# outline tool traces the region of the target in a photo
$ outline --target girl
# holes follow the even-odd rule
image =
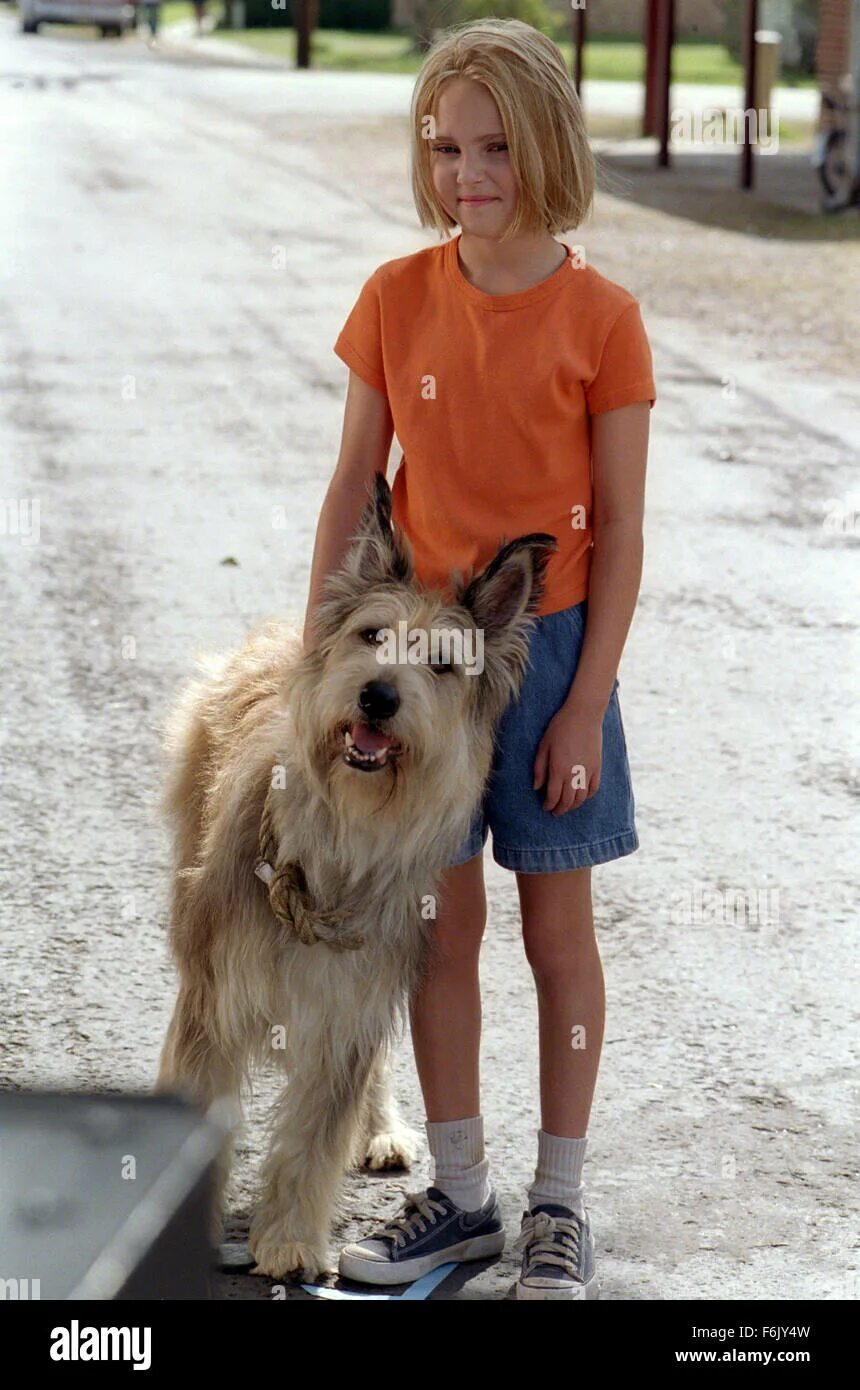
[[[443,877],[437,921],[438,959],[411,1008],[412,1040],[425,1106],[434,1182],[425,1191],[410,1193],[393,1219],[341,1253],[341,1274],[375,1284],[409,1282],[448,1260],[480,1259],[503,1249],[505,1234],[485,1155],[479,1092],[480,1001],[478,959],[486,915],[482,849],[492,828],[494,860],[516,873],[525,950],[535,980],[539,1011],[541,1121],[535,1176],[515,1247],[523,1251],[518,1298],[579,1299],[597,1296],[591,1231],[581,1172],[604,1027],[604,984],[592,917],[590,867],[634,852],[639,842],[615,677],[639,590],[649,410],[655,398],[650,351],[635,298],[586,264],[581,250],[555,238],[581,223],[592,204],[594,169],[579,102],[562,58],[552,41],[520,20],[489,20],[444,30],[429,51],[416,82],[412,106],[412,187],[421,224],[458,237],[380,266],[367,281],[334,347],[350,371],[340,456],[319,519],[305,629],[306,649],[314,642],[313,617],[325,576],[339,563],[365,501],[367,480],[386,467],[394,429],[404,451],[393,489],[393,514],[412,542],[418,580],[450,595],[451,572],[488,564],[502,539],[540,530],[556,536],[521,693],[501,720],[493,769],[469,836]]]

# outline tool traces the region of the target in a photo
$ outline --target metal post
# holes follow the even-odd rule
[[[741,187],[746,190],[752,189],[754,182],[754,153],[751,135],[752,119],[750,114],[755,108],[756,86],[756,33],[758,26],[758,7],[757,0],[747,0],[745,16],[745,52],[746,68],[743,129],[744,133],[741,155]]]

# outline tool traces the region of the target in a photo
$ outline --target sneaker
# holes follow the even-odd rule
[[[365,1239],[345,1246],[340,1254],[339,1271],[341,1276],[364,1283],[388,1285],[412,1282],[447,1262],[485,1259],[500,1253],[504,1249],[505,1235],[501,1213],[494,1189],[483,1207],[476,1211],[466,1212],[434,1185],[421,1192],[407,1193],[398,1214]]]
[[[523,1211],[521,1231],[512,1247],[523,1251],[522,1268],[516,1291],[518,1299],[548,1299],[591,1300],[599,1297],[599,1288],[595,1274],[593,1242],[588,1215],[583,1219],[567,1206],[554,1203],[540,1203],[531,1212]]]

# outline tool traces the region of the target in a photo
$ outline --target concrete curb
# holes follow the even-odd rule
[[[277,68],[294,71],[296,67],[294,62],[267,54],[228,39],[215,38],[210,35],[198,35],[194,20],[182,20],[159,28],[158,39],[164,48],[191,56],[202,56],[242,66]]]

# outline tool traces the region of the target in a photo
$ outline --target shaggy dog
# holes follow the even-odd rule
[[[522,686],[531,632],[555,538],[539,532],[507,542],[478,576],[452,575],[455,604],[415,583],[410,541],[391,521],[391,493],[380,472],[341,567],[329,576],[315,618],[319,645],[305,655],[301,635],[273,622],[257,630],[237,653],[204,663],[205,675],[185,688],[167,725],[172,764],[165,804],[174,825],[175,861],[171,897],[170,943],[179,973],[179,994],[163,1047],[157,1090],[185,1092],[204,1108],[227,1098],[234,1106],[254,1066],[275,1064],[286,1082],[271,1118],[271,1137],[249,1241],[258,1274],[279,1278],[333,1271],[327,1244],[345,1169],[411,1166],[418,1136],[402,1123],[389,1090],[388,1051],[407,1023],[408,1003],[431,959],[438,878],[465,837],[489,774],[498,719]],[[233,1144],[227,1143],[217,1166],[213,1230],[217,1228]],[[410,649],[392,654],[393,634],[408,635]]]

